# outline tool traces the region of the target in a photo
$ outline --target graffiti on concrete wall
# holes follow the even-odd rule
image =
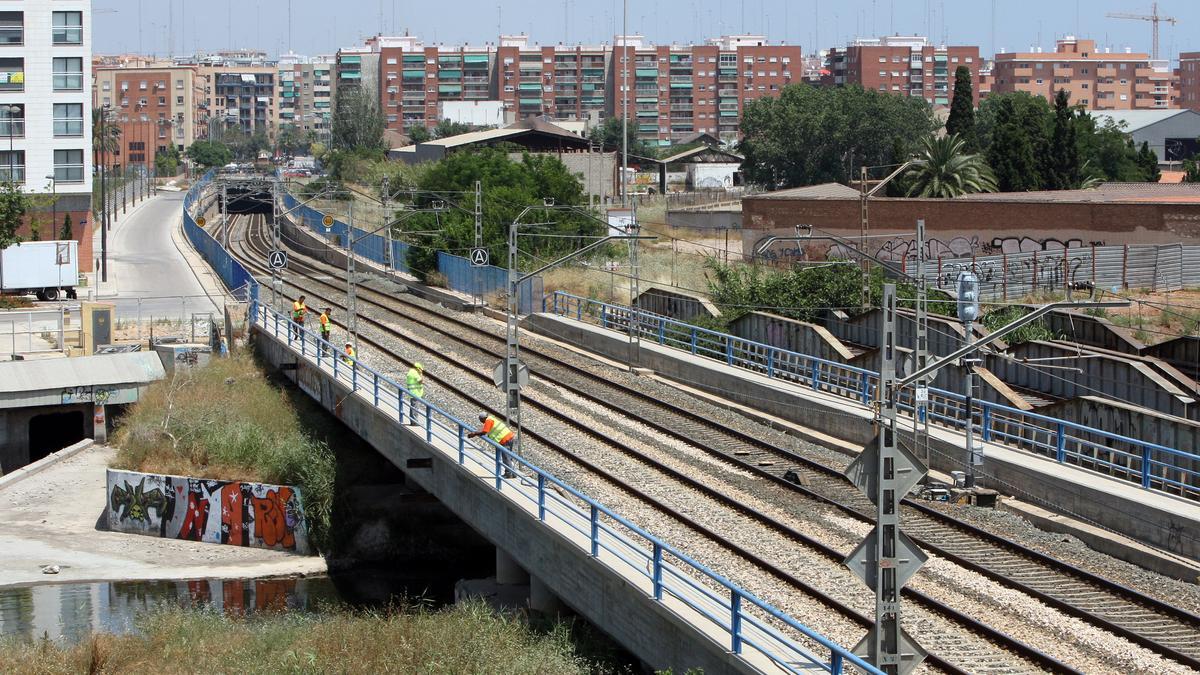
[[[930,260],[988,255],[1056,251],[1105,245],[1103,241],[1084,242],[1080,239],[1034,238],[1026,236],[996,237],[985,243],[975,236],[960,236],[947,239],[932,237],[926,239],[926,258]],[[855,236],[845,237],[851,244],[833,243],[814,236],[811,244],[802,245],[792,242],[778,244],[763,252],[760,257],[768,261],[790,261],[844,259],[857,259],[854,249]],[[869,248],[872,254],[883,260],[898,262],[916,258],[918,250],[917,240],[910,236],[899,236],[892,238],[873,241]]]
[[[110,530],[186,540],[283,550],[306,554],[310,552],[300,492],[296,488],[238,481],[225,481],[108,470],[108,521]]]
[[[997,286],[1008,284],[1028,286],[1029,290],[1064,288],[1066,284],[1089,281],[1092,277],[1093,255],[1090,248],[1066,255],[1040,258],[1026,257],[1010,259],[994,256],[985,258],[945,260],[938,263],[938,273],[932,283],[938,289],[952,289],[956,287],[958,274],[964,271],[974,272],[982,284]]]

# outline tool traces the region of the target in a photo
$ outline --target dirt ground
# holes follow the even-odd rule
[[[203,543],[102,531],[96,528],[107,502],[105,469],[116,450],[105,446],[94,446],[37,473],[0,489],[0,587],[39,583],[153,579],[242,578],[298,574],[314,574],[326,571],[324,559],[316,556],[300,556],[278,551]],[[59,573],[51,576],[41,572],[44,565],[59,565]]]
[[[1130,329],[1135,338],[1151,345],[1185,335],[1200,336],[1200,289],[1186,289],[1178,291],[1156,292],[1141,292],[1133,291],[1123,294],[1134,300],[1129,307],[1104,309],[1103,315],[1115,324]]]

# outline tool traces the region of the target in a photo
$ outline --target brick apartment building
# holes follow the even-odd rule
[[[1094,110],[1124,110],[1178,108],[1178,81],[1167,60],[1152,60],[1146,53],[1120,52],[1097,48],[1094,41],[1068,36],[1057,41],[1055,52],[1000,53],[995,56],[993,93],[1024,91],[1053,99],[1059,89],[1067,90],[1072,102]]]
[[[92,87],[92,105],[97,107],[107,105],[113,108],[112,119],[121,129],[120,145],[109,165],[123,168],[128,165],[143,165],[152,161],[155,154],[173,145],[182,152],[197,138],[203,136],[206,128],[207,108],[203,81],[198,75],[194,66],[162,66],[136,67],[100,66],[95,69]]]
[[[980,101],[980,70],[984,65],[977,46],[934,46],[923,36],[890,36],[876,39],[859,39],[843,48],[829,49],[828,64],[834,86],[856,84],[868,89],[902,95],[921,97],[934,106],[944,107],[950,104],[955,83],[954,75],[959,66],[966,66],[971,72],[975,105]]]
[[[309,58],[289,54],[280,58],[278,65],[278,127],[293,126],[299,130],[315,132],[319,136],[326,134],[331,130],[335,85],[333,74],[335,58],[331,56],[318,56]]]
[[[438,123],[444,103],[498,101],[509,119],[544,116],[557,120],[581,120],[622,114],[620,53],[625,42],[619,35],[612,45],[530,45],[527,36],[502,36],[497,43],[480,46],[424,46],[417,37],[371,37],[363,47],[341,50],[337,58],[338,84],[377,81],[380,102],[389,130],[402,131],[418,124],[430,128]],[[734,36],[712,39],[703,45],[649,45],[639,36],[629,36],[629,112],[642,138],[657,145],[668,145],[673,141],[702,131],[735,141],[743,103],[762,96],[776,95],[782,87],[802,79],[803,57],[800,46],[769,45],[763,36]],[[377,80],[370,76],[377,67]]]
[[[1179,106],[1200,111],[1200,52],[1183,52],[1179,56],[1180,66],[1178,74],[1179,92]]]

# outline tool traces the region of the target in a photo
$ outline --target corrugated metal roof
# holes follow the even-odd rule
[[[1092,117],[1096,119],[1099,124],[1103,124],[1107,120],[1111,120],[1120,126],[1123,122],[1126,126],[1122,129],[1127,133],[1131,133],[1152,125],[1180,115],[1188,115],[1195,118],[1196,124],[1200,125],[1200,113],[1187,109],[1167,109],[1163,110],[1131,110],[1096,112],[1091,112]]]
[[[133,353],[90,356],[49,360],[0,362],[0,393],[18,393],[78,387],[146,383],[164,379],[165,373],[160,357],[154,352]]]
[[[860,199],[860,191],[839,183],[826,183],[822,184],[787,189],[754,196],[747,199]]]
[[[720,149],[707,146],[701,146],[664,158],[659,161],[663,164],[668,164],[682,161],[688,158],[705,153],[711,153],[724,156],[736,162],[744,161],[744,157]]]
[[[1041,202],[1058,203],[1097,203],[1136,202],[1187,203],[1200,202],[1200,184],[1176,183],[1104,183],[1095,188],[1082,190],[1042,191],[999,193],[980,193],[960,196],[956,200],[971,201]]]

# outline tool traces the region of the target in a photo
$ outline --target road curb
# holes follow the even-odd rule
[[[91,439],[85,439],[59,451],[52,453],[41,459],[11,472],[0,477],[0,491],[41,472],[59,462],[70,458],[95,445],[95,441]]]

